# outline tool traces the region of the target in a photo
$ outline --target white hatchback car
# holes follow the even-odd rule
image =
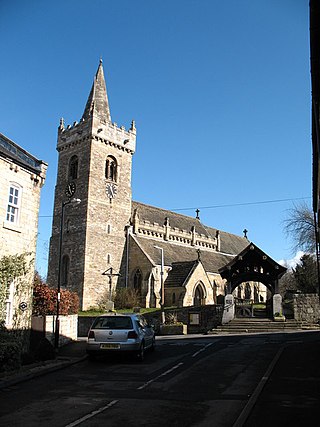
[[[100,316],[95,319],[88,333],[87,345],[86,352],[91,357],[98,355],[108,354],[118,352],[133,352],[140,360],[144,359],[145,350],[150,349],[154,349],[155,345],[155,337],[153,329],[142,315],[138,314],[125,314],[110,313]]]

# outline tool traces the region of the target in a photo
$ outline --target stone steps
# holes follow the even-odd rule
[[[287,320],[283,322],[276,322],[270,319],[256,318],[237,318],[225,325],[219,326],[213,332],[220,333],[230,333],[234,334],[239,333],[255,333],[272,332],[291,331],[309,329],[317,329],[315,325],[306,325],[300,322],[293,320]]]
[[[257,318],[261,318],[266,319],[267,315],[267,310],[265,309],[260,309],[262,308],[256,309],[255,307],[254,312],[254,317]]]

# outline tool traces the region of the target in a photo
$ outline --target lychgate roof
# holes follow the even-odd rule
[[[286,268],[279,264],[259,248],[251,242],[248,246],[235,257],[227,264],[219,269],[219,272],[222,278],[226,279],[230,285],[230,289],[231,293],[240,283],[247,281],[254,281],[264,283],[274,293],[277,280],[286,272]]]

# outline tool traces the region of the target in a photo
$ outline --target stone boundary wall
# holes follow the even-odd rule
[[[77,335],[78,323],[78,315],[69,315],[67,316],[59,316],[60,323],[59,346],[62,346],[73,340],[77,340],[78,334]],[[54,343],[55,323],[56,316],[52,315],[46,315],[45,318],[45,336],[52,344]]]
[[[293,294],[293,305],[294,319],[298,321],[310,323],[319,323],[320,319],[320,309],[319,298],[318,294]]]
[[[205,305],[207,306],[191,307],[185,307],[165,310],[166,316],[166,322],[170,322],[173,319],[188,326],[187,329],[188,333],[205,333],[221,324],[223,309],[223,305]],[[87,336],[90,327],[96,316],[78,316],[78,336],[83,337]],[[150,324],[154,325],[156,333],[160,334],[161,313],[160,310],[156,312],[146,313],[142,314]]]
[[[166,310],[166,319],[170,320],[170,316],[176,316],[176,321],[188,325],[188,334],[197,333],[205,333],[221,324],[222,321],[223,307],[222,305],[206,305],[197,307],[193,306],[183,307],[175,309]]]

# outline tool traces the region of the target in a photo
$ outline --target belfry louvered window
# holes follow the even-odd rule
[[[75,155],[71,157],[69,164],[69,168],[68,177],[73,180],[78,178],[78,157]]]
[[[105,168],[105,178],[114,182],[118,181],[117,180],[117,162],[115,158],[111,156],[108,156],[106,161]]]

